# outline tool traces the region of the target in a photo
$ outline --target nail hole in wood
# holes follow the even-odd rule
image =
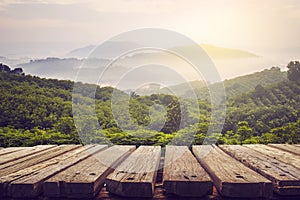
[[[244,177],[240,175],[236,175],[236,178],[244,178]]]
[[[91,173],[88,175],[92,175],[93,176],[97,174],[95,173]]]
[[[286,174],[280,174],[280,176],[286,176]]]
[[[128,178],[126,179],[128,180],[134,180],[134,178],[130,177]]]

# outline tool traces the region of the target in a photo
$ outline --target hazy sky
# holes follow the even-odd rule
[[[6,48],[13,48],[15,44],[49,44],[53,49],[62,50],[84,46],[90,44],[97,44],[102,41],[122,32],[144,27],[152,27],[170,29],[181,33],[200,43],[207,43],[225,47],[239,48],[260,54],[264,52],[282,50],[299,52],[300,46],[300,0],[209,0],[205,1],[199,0],[101,0],[97,1],[81,0],[0,0],[0,47],[2,44],[2,51]]]

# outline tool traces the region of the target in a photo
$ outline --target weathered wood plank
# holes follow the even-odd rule
[[[9,184],[14,181],[19,179],[23,177],[28,177],[32,175],[33,174],[37,173],[41,170],[50,166],[56,165],[57,164],[71,157],[74,157],[89,148],[91,148],[95,145],[89,145],[87,146],[78,148],[63,154],[59,156],[37,164],[29,167],[10,174],[2,177],[0,177],[0,197],[3,196],[7,196]]]
[[[6,155],[1,156],[0,165],[13,161],[18,159],[23,158],[27,156],[29,156],[42,151],[52,148],[53,148],[57,145],[37,145],[39,146],[32,147],[28,147],[16,152],[11,153]]]
[[[256,171],[271,180],[272,180],[274,188],[275,188],[275,192],[282,191],[285,189],[289,191],[289,187],[294,186],[299,188],[298,193],[300,196],[300,173],[299,169],[291,165],[284,163],[273,158],[260,153],[252,149],[243,146],[237,145],[222,145],[221,148],[223,150],[252,169]],[[284,195],[284,193],[280,193],[278,194]]]
[[[227,197],[249,198],[270,197],[272,194],[272,183],[267,179],[254,171],[250,169],[227,154],[221,150],[217,146],[207,145],[198,145],[192,147],[194,153],[198,160],[211,176],[214,182],[215,187],[216,187],[221,195]]]
[[[201,197],[212,193],[213,184],[209,176],[205,170],[200,165],[197,160],[186,146],[166,146],[165,160],[163,174],[163,186],[167,193],[175,194],[181,196]]]
[[[71,150],[77,148],[78,148],[82,145],[62,145],[52,148],[42,151],[22,158],[0,165],[0,177],[16,172],[20,170],[42,162],[50,159],[54,157],[58,156]]]
[[[275,148],[266,145],[258,144],[253,144],[249,145],[242,145],[245,146],[265,155],[272,157],[272,158],[280,161],[293,166],[299,169],[300,169],[300,156]]]
[[[106,182],[107,188],[109,192],[122,196],[135,197],[152,197],[156,177],[161,154],[161,146],[140,146],[137,150],[132,153],[127,159],[118,166],[114,172],[107,177]]]
[[[131,152],[135,150],[135,146],[119,146],[117,145],[110,148],[95,154],[79,163],[57,174],[44,182],[43,186],[44,190],[44,195],[48,197],[58,197],[81,198],[92,198],[99,192],[103,185],[105,180],[106,176],[113,171],[115,167],[127,157]]]
[[[286,144],[267,144],[270,146],[284,151],[300,156],[300,148],[297,146]]]
[[[24,176],[18,179],[11,182],[10,183],[7,188],[7,192],[6,194],[15,198],[19,198],[21,197],[25,198],[30,198],[38,196],[42,191],[42,183],[47,179],[56,174],[81,161],[98,152],[108,147],[105,145],[97,145],[79,153],[72,156],[53,165],[48,166],[40,170],[36,171],[28,176]]]
[[[15,152],[19,151],[26,148],[27,147],[9,147],[7,148],[1,148],[0,151],[0,156],[1,156]]]

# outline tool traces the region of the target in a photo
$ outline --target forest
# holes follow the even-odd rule
[[[30,146],[42,144],[101,143],[118,144],[148,145],[187,144],[189,140],[191,144],[201,144],[214,141],[218,144],[283,143],[300,143],[300,63],[296,61],[288,64],[288,72],[283,72],[276,66],[258,73],[224,81],[225,90],[228,94],[226,101],[226,112],[220,114],[225,116],[225,122],[220,132],[216,132],[206,135],[211,124],[218,126],[218,122],[211,120],[211,112],[215,105],[211,104],[205,92],[201,92],[196,105],[188,96],[178,97],[168,94],[153,94],[146,97],[133,92],[129,94],[112,87],[104,87],[65,80],[47,79],[24,74],[22,69],[11,70],[8,66],[0,64],[0,147],[21,146]],[[119,103],[129,98],[129,113],[123,113],[123,107],[118,107],[120,112],[117,116],[112,112],[112,94],[117,95]],[[95,115],[84,115],[87,113],[95,113]],[[205,87],[198,91],[205,91]]]

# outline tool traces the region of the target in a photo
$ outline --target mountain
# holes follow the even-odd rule
[[[201,144],[208,129],[211,119],[211,111],[212,105],[207,101],[192,101],[188,99],[183,99],[179,102],[176,96],[161,94],[155,94],[148,96],[140,96],[133,93],[130,96],[119,90],[109,87],[100,87],[96,85],[80,83],[75,83],[69,80],[46,79],[20,73],[21,69],[12,70],[6,65],[1,65],[0,78],[0,146],[30,146],[39,144],[94,143],[104,143],[146,145],[166,145],[175,138],[179,143],[185,140],[190,133],[196,133],[194,144]],[[279,68],[275,68],[225,81],[225,88],[230,94],[227,99],[227,109],[226,113],[222,110],[219,115],[224,115],[226,120],[221,133],[211,136],[218,143],[238,144],[245,143],[299,143],[300,117],[300,85],[295,81],[286,78],[286,72],[281,72]],[[117,95],[114,104],[114,111],[112,111],[113,101],[111,101],[112,95]],[[190,85],[201,85],[201,82],[194,81]],[[185,84],[180,84],[176,89],[185,87]],[[158,85],[151,85],[154,89],[158,89]],[[78,131],[84,137],[79,138]],[[128,101],[129,107],[124,108]],[[184,123],[180,124],[183,116]],[[237,84],[246,87],[238,87]]]
[[[202,44],[200,45],[212,59],[229,59],[250,58],[254,58],[259,56],[243,50],[238,49],[226,48],[216,46],[208,44]],[[113,58],[110,56],[114,55],[118,55],[118,52],[122,52],[124,49],[131,48],[133,48],[131,49],[143,47],[143,45],[130,42],[123,42],[119,41],[117,42],[109,42],[105,43],[104,49],[106,47],[107,51],[104,55],[103,53],[103,58]],[[90,54],[98,46],[94,45],[89,45],[87,46],[72,50],[68,53],[67,52],[66,57],[72,57],[81,59],[82,58],[87,58]],[[190,51],[191,48],[187,46],[183,46],[179,47],[174,47],[169,50],[173,50],[179,48],[184,50],[188,52]],[[96,51],[95,53],[97,55],[98,55]]]
[[[19,59],[15,58],[9,58],[2,56],[0,56],[0,63],[4,63],[10,66],[13,66],[14,67],[18,65],[18,64],[30,62],[31,58],[26,57],[18,58]]]
[[[49,58],[30,60],[29,62],[15,65],[24,69],[25,73],[34,75],[45,78],[52,78],[66,80],[80,81],[88,83],[95,83],[98,81],[95,79],[91,79],[90,76],[91,74],[95,74],[95,68],[99,70],[103,70],[106,65],[110,60],[92,58],[88,59],[66,58],[47,57]],[[81,76],[77,76],[78,71],[85,74]]]
[[[166,86],[178,84],[182,82],[182,78],[171,69],[167,67],[170,62],[173,69],[179,66],[184,67],[191,67],[186,64],[182,66],[180,61],[175,63],[170,56],[167,60],[159,54],[151,54],[146,56],[139,54],[126,57],[110,64],[111,60],[109,59],[90,58],[86,59],[70,58],[62,58],[50,57],[43,59],[32,60],[28,63],[18,64],[17,67],[23,68],[25,72],[34,75],[45,78],[51,78],[66,79],[88,83],[96,83],[102,85],[109,85],[124,90],[135,90],[145,83],[161,83]],[[155,64],[157,60],[161,61],[160,65]],[[180,70],[189,72],[189,71],[184,69]]]
[[[95,47],[96,49],[96,45],[89,45],[84,47],[83,47],[72,50],[65,55],[68,59],[68,57],[81,59],[83,58],[87,58],[90,53]]]
[[[136,92],[140,94],[145,95],[157,92],[159,90],[160,93],[172,94],[172,91],[179,96],[190,97],[193,93],[192,89],[202,99],[206,99],[210,97],[206,87],[206,83],[202,80],[197,80],[184,83],[178,79],[172,77],[168,68],[161,68],[158,66],[146,66],[140,69],[130,70],[131,74],[128,74],[127,77],[120,79],[130,68],[128,68],[132,62],[140,66],[144,61],[144,55],[139,54],[127,59],[126,62],[119,62],[108,70],[106,72],[105,76],[102,76],[101,85],[110,85],[115,86],[116,80],[123,80],[117,87],[120,89],[134,91],[137,85],[139,85],[147,80],[157,83],[164,82],[166,86],[163,88],[154,86],[141,88]],[[93,58],[88,59],[66,58],[63,59],[50,57],[45,59],[30,60],[30,62],[16,65],[19,68],[23,68],[25,73],[47,78],[70,79],[68,80],[79,81],[89,83],[97,83],[99,77],[94,74],[105,70],[106,65],[111,61],[109,60]],[[279,67],[273,67],[273,68],[259,72],[230,79],[223,82],[226,91],[226,95],[229,97],[252,90],[259,84],[264,86],[286,80],[286,73],[281,71]],[[157,59],[162,59],[161,55],[152,54],[148,57],[147,62]],[[208,84],[211,89],[219,88],[221,83],[216,83],[214,84]]]
[[[259,57],[259,56],[250,52],[244,51],[244,50],[228,48],[218,47],[213,45],[207,44],[202,44],[200,45],[212,59],[235,59],[250,58],[254,58]]]
[[[208,84],[208,87],[205,86],[202,81],[198,82],[192,82],[171,86],[172,90],[179,91],[182,96],[187,98],[192,96],[195,92],[199,99],[208,99],[210,98],[209,94],[208,89],[209,88],[213,90],[219,89],[223,83],[227,98],[254,90],[257,85],[267,86],[268,85],[275,84],[279,82],[286,81],[287,79],[287,74],[285,71],[281,71],[281,69],[277,67],[273,67],[270,69],[266,69],[262,71],[242,76],[216,83],[212,84]],[[193,86],[188,88],[188,85]]]
[[[140,48],[143,45],[130,42],[116,41],[111,41],[104,44],[105,52],[100,52],[102,49],[97,49],[95,45],[91,45],[73,50],[68,53],[65,58],[51,57],[36,59],[30,59],[26,58],[18,60],[8,59],[4,57],[0,57],[3,62],[15,67],[22,67],[26,73],[46,78],[50,78],[67,79],[75,81],[80,81],[90,83],[98,83],[101,72],[105,72],[101,80],[101,85],[110,85],[125,90],[131,90],[135,91],[139,86],[144,84],[143,81],[149,83],[161,83],[162,86],[167,86],[176,85],[181,83],[185,80],[191,81],[199,79],[193,71],[189,69],[189,65],[181,59],[175,56],[162,51],[150,51],[133,53],[115,61],[106,69],[107,64],[117,55],[121,54],[124,50]],[[244,60],[239,58],[256,58],[255,55],[241,50],[216,47],[211,45],[203,45],[203,47],[212,58],[230,60]],[[238,74],[243,73],[250,73],[248,68],[240,67],[246,63],[243,61],[238,70],[232,69],[228,70],[226,65],[221,65],[218,69],[221,73],[230,71],[238,71]],[[189,53],[191,47],[174,47],[173,50],[176,48],[182,48]],[[177,90],[181,96],[188,84],[181,89]],[[141,93],[148,94],[150,90],[146,88],[143,92],[139,89]],[[121,78],[123,82],[117,86]],[[188,78],[182,79],[181,74]],[[158,69],[158,65],[163,66]],[[213,82],[217,80],[207,80]],[[99,76],[95,77],[98,72]],[[167,92],[164,88],[163,92]],[[193,55],[197,57],[198,55]]]
[[[159,92],[161,93],[168,94],[172,94],[182,96],[186,96],[186,93],[192,89],[196,91],[201,89],[202,88],[206,86],[206,82],[202,80],[197,80],[195,81],[191,81],[186,83],[182,83],[180,84],[167,87],[161,88]]]
[[[295,122],[300,119],[300,85],[295,82],[289,81],[285,81],[267,86],[257,85],[254,90],[238,95],[228,99],[228,110],[226,120],[223,131],[235,130],[234,129],[239,121],[247,121],[250,127],[252,127],[255,135],[260,135],[278,127],[282,127],[291,122]],[[277,138],[281,143],[285,140],[283,135],[287,134],[285,137],[292,137],[288,136],[289,132],[285,132],[281,131],[281,138]],[[300,140],[299,134],[294,136],[293,141]]]
[[[282,70],[278,67],[271,67],[273,68],[263,70],[263,71],[250,74],[238,77],[232,79],[226,80],[223,82],[226,92],[226,96],[230,97],[253,90],[258,85],[266,86],[269,85],[275,84],[279,82],[286,81],[287,79],[287,75],[286,71],[280,71]]]
[[[100,52],[96,45],[90,45],[76,49],[73,50],[66,54],[66,57],[72,57],[81,59],[83,58],[87,58],[90,56],[94,58],[109,59],[111,59],[115,57],[125,50],[129,49],[133,49],[142,47],[142,45],[135,43],[131,42],[117,41],[108,41],[101,45],[101,47],[105,49],[105,52]],[[93,53],[92,54],[92,55],[89,54]]]

